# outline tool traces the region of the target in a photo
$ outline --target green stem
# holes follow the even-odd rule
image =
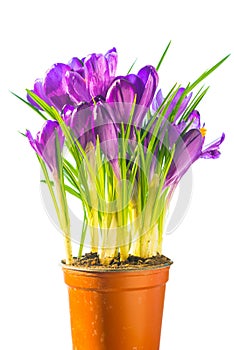
[[[162,254],[162,249],[163,235],[165,219],[166,209],[166,207],[164,207],[158,221],[158,241],[157,252],[160,254]]]
[[[53,203],[58,219],[60,226],[61,224],[60,217],[60,213],[56,198],[54,193],[53,186],[49,177],[47,169],[45,164],[43,160],[37,155],[38,160],[40,163],[45,179],[45,181],[48,187]]]
[[[83,206],[84,214],[84,220],[82,230],[80,245],[79,244],[78,258],[80,258],[82,256],[84,244],[86,236],[87,230],[87,217],[85,212],[85,208]]]
[[[56,190],[58,197],[60,205],[60,225],[63,232],[65,244],[66,256],[66,264],[71,265],[73,262],[72,248],[71,241],[70,226],[70,222],[67,203],[66,198],[66,196],[63,190],[62,191],[62,186],[57,174],[54,174],[54,175]]]

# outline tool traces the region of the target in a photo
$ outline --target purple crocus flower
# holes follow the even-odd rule
[[[123,78],[117,78],[112,84],[107,93],[106,101],[111,107],[113,115],[115,119],[116,125],[120,125],[122,121],[125,124],[127,124],[129,120],[131,111],[132,109],[132,104],[133,104],[136,92],[133,85]]]
[[[115,79],[110,87],[107,92],[106,99],[107,103],[112,104],[115,110],[115,119],[116,123],[121,123],[122,121],[125,125],[128,122],[133,103],[136,102],[132,123],[138,127],[142,127],[143,120],[152,101],[158,84],[158,74],[153,66],[145,66],[139,71],[137,75],[133,74],[130,74],[126,76],[120,76]]]
[[[178,183],[179,179],[184,175],[189,168],[201,155],[203,143],[204,141],[201,132],[197,129],[192,129],[185,133],[180,139],[176,146],[174,155],[172,163],[169,170],[166,178],[166,182],[165,187],[173,183]]]
[[[202,128],[201,129],[200,115],[198,111],[197,110],[193,110],[189,115],[187,121],[182,120],[178,123],[174,122],[171,123],[164,119],[163,126],[164,126],[163,131],[160,136],[160,138],[163,143],[168,142],[168,143],[167,147],[172,148],[173,146],[177,141],[181,135],[185,130],[185,129],[188,131],[192,129],[204,130],[204,124]],[[167,130],[168,136],[168,141],[165,141],[164,137]]]
[[[56,134],[58,135],[58,139],[60,144],[60,149],[62,149],[64,142],[64,137],[57,121],[52,121],[48,120],[43,126],[42,131],[38,132],[35,139],[32,136],[31,132],[28,130],[26,131],[26,135],[32,147],[35,151],[45,162],[49,168],[52,173],[57,173],[57,168],[56,145]]]
[[[92,143],[95,147],[97,136],[99,137],[100,145],[103,152],[110,162],[117,177],[120,178],[120,172],[118,162],[118,134],[116,126],[111,116],[110,108],[101,97],[97,97],[95,100],[89,103],[85,102],[79,104],[76,108],[68,105],[63,109],[63,118],[68,127],[69,126],[74,138],[78,139],[82,147],[85,151],[89,151],[89,143]]]
[[[224,132],[221,137],[207,146],[203,150],[204,141],[205,143],[204,129],[199,129],[192,129],[185,133],[179,140],[176,146],[174,155],[172,163],[167,175],[166,180],[165,186],[171,185],[172,183],[177,184],[182,176],[186,173],[189,168],[196,160],[200,158],[213,159],[218,158],[220,155],[219,147],[225,138]]]
[[[190,128],[194,128],[199,129],[201,128],[200,113],[196,110],[194,110],[189,114],[188,118],[187,123],[183,122],[186,124],[190,124],[191,122]],[[202,127],[204,128],[204,124]]]
[[[58,64],[53,65],[53,67],[48,71],[44,80],[43,87],[44,93],[46,96],[56,108],[60,111],[62,110],[63,106],[67,104],[71,104],[76,101],[69,95],[68,90],[67,83],[66,74],[68,74],[70,70],[69,66],[65,64],[58,63]]]
[[[86,85],[89,91],[91,98],[100,95],[105,96],[108,88],[115,76],[117,63],[117,56],[116,49],[112,49],[107,52],[106,55],[98,54],[93,54],[88,56],[84,61],[84,72],[86,81]]]
[[[184,95],[185,88],[180,87],[182,88],[179,88],[166,110],[165,115],[165,119],[168,119],[171,115],[177,104],[182,97],[183,93]],[[174,124],[186,109],[192,96],[192,91],[188,96],[184,96],[176,113],[173,119]],[[162,104],[164,100],[161,89],[159,90],[157,94],[152,103],[152,109],[154,113],[159,109]]]
[[[118,179],[120,177],[120,172],[118,160],[118,133],[116,125],[113,121],[111,117],[110,110],[109,106],[100,100],[95,104],[94,111],[95,135],[99,137],[101,149],[107,158],[110,162],[115,173]]]
[[[46,96],[44,90],[43,86],[43,82],[42,79],[37,79],[34,84],[34,87],[32,91],[42,99],[48,104],[50,105],[51,103],[50,99]],[[40,108],[37,104],[31,97],[32,96],[27,95],[27,98],[29,102],[37,108],[40,109]]]
[[[108,88],[115,76],[117,64],[117,53],[115,47],[104,54],[92,54],[81,60],[74,57],[68,64],[58,63],[54,65],[48,70],[44,79],[35,82],[33,91],[47,103],[56,107],[60,112],[65,104],[75,105],[81,102],[89,102],[98,95],[105,97]],[[28,96],[29,101],[38,108],[37,104]]]
[[[172,147],[178,139],[183,131],[186,127],[192,120],[192,118],[196,118],[195,111],[192,111],[191,116],[189,116],[187,123],[183,120],[179,122],[179,118],[183,113],[186,109],[192,96],[192,92],[187,96],[182,97],[183,93],[184,95],[185,88],[179,88],[176,93],[169,105],[164,113],[164,110],[160,111],[160,107],[161,107],[164,101],[163,95],[161,90],[158,91],[155,97],[152,102],[152,110],[153,114],[158,112],[158,114],[165,113],[165,114],[160,127],[160,132],[159,136],[160,140],[160,144],[167,142],[166,146],[172,148]],[[182,98],[180,105],[177,111],[172,119],[173,112],[181,98]],[[150,132],[153,133],[157,120],[157,118],[151,127]],[[188,129],[196,128],[195,122],[193,122]],[[165,141],[165,135],[168,134],[168,140]],[[150,119],[148,122],[150,123]]]
[[[220,154],[219,147],[224,140],[225,139],[225,135],[226,134],[222,133],[221,137],[214,141],[204,148],[200,156],[201,158],[210,159],[214,159],[219,158]]]
[[[92,142],[95,147],[96,141],[96,137],[94,133],[94,126],[93,107],[93,103],[82,102],[76,107],[66,105],[63,111],[63,117],[66,123],[70,128],[73,135],[79,142],[84,150],[85,150],[88,143]]]

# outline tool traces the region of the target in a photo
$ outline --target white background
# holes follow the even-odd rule
[[[30,350],[67,350],[71,348],[67,294],[59,264],[60,259],[64,257],[63,241],[44,211],[39,188],[39,167],[35,157],[26,140],[18,134],[18,130],[23,131],[27,128],[34,130],[41,128],[41,120],[29,109],[9,94],[9,89],[24,97],[24,89],[32,87],[34,79],[41,76],[55,62],[65,62],[74,56],[82,57],[91,52],[104,52],[116,45],[119,53],[119,72],[125,73],[135,58],[138,57],[137,69],[146,64],[156,64],[168,41],[172,39],[172,46],[160,72],[160,85],[166,89],[177,81],[185,85],[223,57],[234,51],[232,2],[227,0],[219,1],[140,1],[55,1],[15,1],[2,2],[0,12],[0,65],[1,163],[1,191],[0,286],[0,349],[7,350],[19,349]],[[234,322],[233,251],[234,244],[233,213],[233,152],[234,148],[233,105],[234,97],[233,84],[234,72],[232,55],[227,62],[205,82],[212,87],[199,109],[208,130],[207,139],[211,141],[220,135],[223,130],[226,134],[226,140],[222,147],[222,157],[217,160],[200,160],[193,166],[193,197],[185,219],[173,234],[164,237],[164,253],[174,261],[167,288],[161,345],[161,350],[176,350],[219,349],[234,350],[233,326]]]

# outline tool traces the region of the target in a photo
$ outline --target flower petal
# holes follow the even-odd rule
[[[61,150],[64,143],[64,137],[57,121],[48,120],[43,126],[42,130],[37,133],[36,139],[33,139],[32,135],[31,135],[30,131],[26,130],[26,135],[28,138],[31,145],[36,152],[45,162],[49,168],[52,172],[57,171],[56,142],[55,144],[56,136],[57,132]]]
[[[166,114],[165,113],[166,118],[169,118],[176,106],[180,100],[185,90],[185,88],[179,88],[171,102],[167,109]],[[188,96],[184,96],[182,101],[181,102],[177,112],[175,116],[174,117],[174,122],[178,119],[185,110],[192,96],[192,94],[191,92]]]
[[[122,122],[125,124],[127,124],[129,120],[131,111],[132,110],[132,106],[134,102],[136,91],[135,93],[134,86],[124,78],[120,78],[115,80],[114,81],[108,90],[106,97],[106,102],[109,104],[112,111],[111,115],[113,115],[115,123],[119,124]]]
[[[95,55],[97,54],[94,54],[87,56],[84,62],[85,76],[87,86],[89,90],[90,95],[93,97],[100,95],[105,96],[110,80],[109,70],[108,65],[107,59],[102,55],[101,54]]]
[[[166,182],[166,186],[174,182],[178,182],[181,177],[186,173],[189,168],[193,163],[195,161],[200,157],[203,144],[203,138],[200,131],[196,129],[191,129],[180,139],[176,147],[172,163],[167,175]]]
[[[116,48],[112,48],[112,49],[108,51],[105,55],[105,57],[107,60],[109,69],[109,73],[110,77],[115,77],[117,65],[118,60],[118,56],[117,53]]]
[[[72,100],[70,98],[68,94],[67,82],[66,77],[66,73],[70,71],[70,67],[67,65],[58,63],[58,64],[53,65],[51,69],[47,72],[44,83],[44,90],[47,97],[53,102],[54,106],[60,110],[61,111],[64,105],[67,104],[72,104]]]
[[[45,101],[48,105],[50,105],[52,104],[50,100],[47,97],[44,91],[42,79],[37,79],[34,84],[34,87],[32,91],[39,97]],[[32,96],[27,95],[27,98],[30,103],[34,106],[39,109],[41,109],[39,105],[30,97]]]
[[[75,109],[74,110],[70,118],[67,118],[66,123],[71,129],[73,133],[75,138],[77,138],[84,150],[85,150],[88,143],[91,142],[95,145],[95,141],[96,139],[94,133],[94,128],[93,109],[91,105],[86,102],[84,102],[79,104],[77,108]]]
[[[195,128],[200,129],[201,125],[200,120],[200,114],[197,110],[193,110],[190,114],[188,118],[188,122],[189,124],[192,120],[191,128]]]
[[[68,64],[73,71],[77,71],[81,68],[83,68],[83,62],[79,59],[77,57],[73,57],[68,63]]]
[[[143,82],[138,75],[132,74],[130,74],[124,77],[123,78],[129,82],[134,88],[136,95],[136,104],[139,104],[143,93],[144,91],[144,86]]]
[[[67,105],[65,105],[61,112],[62,117],[64,120],[66,124],[67,122],[68,121],[69,121],[71,117],[74,110],[75,110],[75,106]]]
[[[36,141],[33,137],[30,131],[28,130],[26,130],[26,136],[28,139],[30,143],[30,144],[36,153],[40,156],[42,156],[42,154],[40,148],[37,147],[37,145]]]
[[[146,106],[144,107],[149,107],[153,99],[158,83],[159,80],[158,75],[154,67],[152,66],[144,66],[138,73],[138,75],[142,81],[144,85],[144,89],[141,97],[140,104]]]
[[[83,101],[88,102],[91,100],[91,96],[87,88],[85,79],[83,77],[81,73],[81,70],[80,70],[76,72],[70,71],[66,73],[66,77],[67,89],[70,96],[74,103],[78,103]]]
[[[145,66],[138,72],[138,76],[141,80],[143,84],[144,87],[140,96],[138,96],[136,109],[135,110],[134,122],[136,126],[141,127],[143,123],[144,118],[150,105],[152,102],[156,89],[158,82],[158,76],[156,71],[154,67],[150,66]]]
[[[158,110],[162,104],[164,100],[162,93],[162,92],[161,88],[157,93],[155,97],[152,102],[152,110],[154,114],[157,110],[158,112]]]
[[[223,132],[221,136],[221,137],[216,140],[210,144],[202,151],[201,158],[210,159],[215,159],[219,157],[220,155],[219,146],[221,145],[225,138],[225,134]]]
[[[100,141],[100,145],[103,152],[106,156],[112,165],[115,173],[118,178],[120,177],[120,171],[118,163],[118,136],[116,127],[112,120],[112,119],[109,113],[109,109],[107,105],[103,104],[102,102],[98,102],[95,106],[94,110],[95,116],[95,135],[98,135]]]

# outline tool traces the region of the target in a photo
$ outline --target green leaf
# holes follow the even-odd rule
[[[170,168],[173,158],[175,150],[175,145],[174,145],[170,153],[170,156],[165,159],[165,162],[164,167],[160,175],[160,179],[158,189],[156,194],[155,203],[154,207],[152,211],[153,213],[152,218],[152,222],[154,222],[159,218],[162,209],[160,205],[160,199],[163,194],[164,193],[163,188],[166,178],[168,172]]]
[[[66,195],[64,180],[63,169],[63,165],[61,151],[60,144],[57,132],[55,130],[55,135],[56,135],[55,139],[56,153],[57,166],[58,172],[58,180],[57,187],[59,194],[60,199],[60,203],[62,208],[63,215],[65,220],[64,224],[68,227],[70,226],[69,212],[68,207]]]
[[[54,207],[61,227],[61,218],[59,208],[53,188],[53,183],[50,179],[48,173],[47,168],[44,161],[42,160],[40,156],[36,154],[38,160],[41,166],[43,173],[45,177],[45,182],[47,185],[54,205]]]
[[[173,122],[176,115],[184,99],[187,95],[189,93],[187,93],[189,85],[189,83],[186,88],[184,90],[174,108],[168,117],[168,120],[171,122]],[[170,107],[169,106],[172,101],[172,100],[175,96],[179,90],[180,86],[179,86],[177,90],[175,92],[175,94],[174,94],[169,102],[168,106],[166,107]]]
[[[200,83],[206,78],[213,72],[223,63],[229,58],[230,54],[229,54],[222,59],[212,67],[203,73],[202,72],[201,76],[192,83],[187,90],[186,94],[187,93],[191,91]]]
[[[26,137],[26,134],[22,132],[18,131],[18,133],[25,137]]]
[[[33,92],[31,90],[27,89],[26,90],[26,91],[31,98],[42,108],[42,110],[46,112],[52,119],[56,119],[55,116],[56,112],[58,113],[55,109],[54,107],[50,106],[42,99]]]
[[[198,105],[204,97],[208,91],[209,89],[209,87],[208,87],[204,90],[198,90],[200,91],[191,102],[182,116],[179,121],[183,120],[187,121],[190,114],[193,110],[195,110]]]
[[[134,66],[137,61],[137,58],[136,58],[130,67],[127,73],[127,75],[131,72]]]
[[[162,109],[164,112],[164,105],[167,104],[169,105],[168,100],[171,100],[178,89],[178,87],[175,91],[176,86],[177,88],[177,82],[171,89],[165,98],[158,110],[158,111],[155,112],[151,119],[148,123],[141,138],[142,143],[143,142],[145,138],[148,134],[150,130],[151,127],[155,121],[158,117],[160,118],[160,122],[162,122],[163,118],[163,117],[165,113],[161,113]],[[162,118],[158,116],[160,115],[158,114],[162,114]]]
[[[81,195],[76,191],[74,189],[67,185],[64,186],[65,190],[65,191],[78,198],[81,199]]]
[[[129,118],[126,128],[126,132],[124,133],[122,133],[122,137],[126,139],[127,142],[129,139],[131,129],[132,121],[136,105],[136,101],[137,95],[135,94],[133,103],[131,109]]]
[[[156,67],[156,71],[158,71],[164,59],[171,44],[171,40],[170,40],[160,59]]]
[[[31,108],[36,112],[45,120],[47,120],[47,119],[42,112],[39,111],[41,110],[39,110],[34,106],[27,101],[16,94],[14,92],[10,91],[10,93],[16,97],[21,101],[25,103],[25,104]]]
[[[79,259],[82,255],[85,239],[87,231],[88,222],[87,217],[85,211],[84,212],[84,219],[82,229],[81,240],[79,246],[78,257]]]
[[[89,210],[89,205],[90,201],[88,188],[87,181],[85,182],[87,183],[83,183],[82,180],[76,178],[77,176],[77,172],[75,168],[65,159],[63,157],[63,163],[64,175],[66,178],[76,190],[77,194],[79,195],[82,202],[83,206],[87,210]],[[82,188],[82,184],[84,185],[85,191]],[[65,185],[65,189],[66,187],[68,185]]]

